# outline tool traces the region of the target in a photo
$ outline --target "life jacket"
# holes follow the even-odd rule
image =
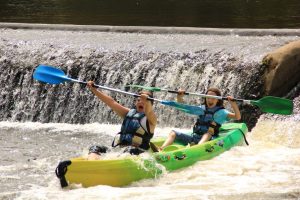
[[[199,116],[193,128],[193,132],[199,135],[202,135],[208,132],[209,133],[214,136],[218,136],[219,130],[221,126],[221,124],[217,123],[214,119],[214,114],[218,111],[222,109],[224,109],[224,107],[216,106],[212,108],[206,108],[206,106],[203,107],[204,114]]]
[[[150,126],[148,121],[144,113],[140,113],[135,110],[137,109],[131,109],[127,114],[122,124],[121,131],[117,134],[120,134],[119,140],[117,144],[115,146],[115,139],[113,140],[112,147],[115,147],[119,145],[132,146],[133,146],[146,150],[148,150],[150,146],[149,145],[150,140],[153,136],[153,133],[150,132]]]

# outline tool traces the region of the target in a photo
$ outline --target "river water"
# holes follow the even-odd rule
[[[294,94],[294,114],[290,116],[283,116],[268,114],[261,115],[251,131],[247,136],[250,146],[237,146],[213,159],[197,163],[190,167],[170,173],[165,173],[157,179],[143,180],[124,187],[99,186],[88,188],[76,186],[62,190],[54,172],[59,161],[87,154],[88,146],[100,143],[109,146],[115,133],[120,129],[120,120],[88,93],[87,88],[81,88],[75,84],[65,84],[58,86],[51,86],[38,83],[31,78],[34,67],[40,63],[63,67],[68,73],[85,80],[98,69],[97,81],[115,88],[128,83],[152,83],[160,87],[164,86],[173,89],[183,85],[191,91],[199,91],[211,84],[217,85],[227,93],[239,96],[247,93],[247,86],[259,86],[259,83],[250,84],[252,72],[256,76],[257,64],[267,52],[271,51],[290,41],[298,40],[297,36],[253,36],[241,37],[237,35],[218,36],[214,35],[206,35],[115,33],[86,32],[8,29],[1,29],[0,52],[1,73],[0,78],[1,93],[0,150],[0,199],[165,199],[246,199],[300,199],[300,100],[299,93]],[[156,104],[155,109],[159,118],[159,124],[154,136],[165,136],[174,126],[188,130],[194,119],[171,109]],[[132,99],[116,95],[122,103],[129,106]],[[163,94],[156,94],[157,98],[170,99],[175,97]],[[190,70],[203,61],[203,70]],[[243,79],[233,78],[236,69]],[[102,68],[90,68],[91,63]],[[76,73],[71,69],[79,69]]]
[[[109,145],[114,133],[118,131],[119,125],[100,124],[96,123],[82,125],[60,124],[50,123],[46,124],[29,122],[25,123],[11,122],[0,122],[1,140],[1,146],[0,151],[1,155],[0,178],[1,185],[0,194],[0,199],[136,199],[233,199],[300,199],[300,143],[299,139],[300,133],[299,113],[296,120],[260,120],[255,128],[248,134],[249,146],[239,146],[232,149],[211,160],[199,162],[190,167],[170,173],[166,173],[157,179],[143,180],[124,187],[99,186],[87,188],[76,186],[66,189],[61,189],[59,182],[54,173],[58,161],[86,154],[86,150],[90,145],[99,143]],[[156,130],[156,136],[165,136],[172,128],[160,128]],[[284,139],[286,134],[288,138]]]

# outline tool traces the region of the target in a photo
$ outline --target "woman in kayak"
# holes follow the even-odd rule
[[[178,131],[172,130],[169,134],[168,138],[166,140],[160,148],[156,147],[155,145],[151,143],[151,147],[154,152],[160,151],[174,142],[174,140],[178,140],[185,145],[190,144],[201,144],[214,138],[218,137],[219,129],[221,125],[230,119],[234,119],[239,120],[241,119],[241,115],[238,107],[232,96],[228,96],[227,98],[234,112],[230,112],[224,108],[223,104],[223,100],[207,97],[205,98],[204,105],[200,105],[203,110],[203,115],[199,115],[195,124],[193,128],[193,132],[191,135],[189,134],[182,133]],[[209,88],[206,93],[208,95],[221,96],[220,90],[216,88]],[[184,90],[178,90],[177,101],[183,103]]]
[[[107,95],[101,91],[93,87],[94,83],[93,81],[88,81],[87,85],[92,92],[103,102],[108,106],[123,119],[121,130],[118,134],[120,134],[119,140],[115,144],[115,138],[112,144],[113,147],[119,146],[130,146],[134,147],[129,150],[129,153],[137,155],[149,149],[149,144],[150,140],[153,136],[154,130],[157,123],[157,118],[153,110],[153,101],[146,100],[149,97],[153,97],[151,92],[147,91],[143,91],[139,93],[140,97],[136,98],[135,103],[135,109],[130,109],[120,104],[111,97]],[[90,156],[98,152],[90,151]]]

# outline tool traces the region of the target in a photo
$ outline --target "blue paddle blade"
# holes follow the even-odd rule
[[[34,72],[33,77],[35,79],[42,82],[52,84],[58,84],[62,83],[66,81],[72,81],[72,79],[67,77],[63,71],[59,69],[49,66],[43,65],[39,65]]]
[[[177,103],[179,102],[169,101],[161,101],[161,104],[174,107],[176,109],[189,114],[196,115],[203,115],[204,113],[203,109],[202,108],[198,106],[194,106],[185,104]]]

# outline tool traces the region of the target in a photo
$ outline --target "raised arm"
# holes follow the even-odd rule
[[[126,114],[129,112],[129,108],[123,106],[117,102],[111,97],[107,95],[99,90],[97,88],[93,87],[94,83],[93,81],[89,81],[87,84],[87,85],[92,92],[103,102],[107,105],[115,112],[120,116],[123,118],[125,118]]]
[[[153,134],[156,125],[157,123],[157,118],[153,110],[153,108],[152,103],[148,100],[147,99],[148,95],[146,94],[141,94],[141,97],[140,98],[143,103],[145,106],[145,114],[149,123],[150,127],[150,130]]]
[[[230,113],[229,112],[228,117],[234,119],[239,120],[241,119],[241,115],[238,105],[235,103],[237,102],[232,100],[235,99],[231,96],[227,96],[227,98],[229,102],[230,103],[232,108],[233,108],[234,113]]]

